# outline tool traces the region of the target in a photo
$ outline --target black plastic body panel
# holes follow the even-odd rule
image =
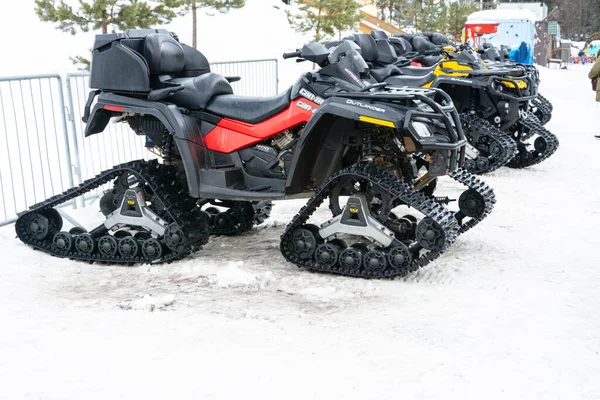
[[[125,108],[122,112],[151,115],[158,119],[173,136],[182,159],[186,175],[189,192],[194,197],[199,197],[199,171],[206,166],[205,153],[206,149],[200,131],[199,120],[188,115],[182,114],[176,106],[109,93],[101,93],[91,112],[85,131],[85,137],[98,133],[103,131],[112,116],[117,116],[121,113],[104,110],[104,105],[119,106]]]
[[[89,88],[115,91],[144,93],[150,91],[150,79],[147,62],[139,53],[117,41],[113,41],[108,47],[94,50],[90,70]]]

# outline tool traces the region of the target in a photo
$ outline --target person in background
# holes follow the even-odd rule
[[[591,80],[600,78],[600,49],[596,55],[597,57],[588,75],[589,79]],[[596,85],[596,102],[600,102],[600,85]],[[595,135],[595,138],[600,139],[600,135]]]
[[[578,54],[579,58],[580,57],[582,64],[583,65],[585,65],[585,52],[582,50],[580,50]]]

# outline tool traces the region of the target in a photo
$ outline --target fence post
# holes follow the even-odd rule
[[[64,133],[65,142],[66,150],[67,163],[70,167],[68,173],[68,178],[69,184],[71,188],[75,186],[73,177],[72,164],[72,158],[71,158],[69,141],[68,128],[66,120],[66,109],[64,101],[64,95],[62,83],[62,79],[59,74],[57,77],[58,82],[59,96],[59,101],[61,112],[60,112]],[[73,207],[77,209],[76,199],[73,199]]]
[[[75,170],[78,178],[78,184],[82,182],[81,169],[81,161],[79,153],[78,139],[77,134],[77,129],[74,117],[74,110],[72,90],[71,83],[71,79],[72,75],[70,72],[66,77],[66,85],[68,100],[68,119],[71,123],[73,143],[73,147],[75,162],[77,164],[73,165],[69,159],[69,165],[71,165],[71,168]],[[86,203],[82,195],[80,201],[81,206],[84,207]],[[67,149],[67,154],[70,154],[69,149]],[[65,117],[63,112],[63,118]],[[67,141],[67,147],[68,145],[68,139]],[[75,208],[77,207],[75,204]],[[62,92],[62,85],[61,90]],[[66,128],[66,121],[65,126]]]

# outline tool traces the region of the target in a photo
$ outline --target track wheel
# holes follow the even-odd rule
[[[416,231],[416,238],[418,243],[424,248],[428,250],[436,250],[442,248],[445,242],[445,234],[443,230],[439,224],[429,217],[426,217],[421,220],[417,226]]]
[[[162,256],[162,245],[157,239],[151,238],[144,241],[142,245],[142,253],[145,258],[150,261],[158,259]]]
[[[408,270],[411,264],[413,259],[412,255],[407,246],[403,244],[400,244],[395,246],[389,251],[388,256],[388,261],[390,265],[396,270]]]
[[[339,256],[339,248],[335,244],[329,243],[322,243],[317,246],[315,253],[315,259],[320,265],[325,266],[330,268],[335,266],[338,260]]]
[[[45,209],[39,212],[48,219],[51,232],[57,232],[61,230],[63,225],[63,221],[62,218],[57,210],[53,208]]]
[[[38,240],[42,240],[47,237],[48,233],[49,233],[50,225],[47,217],[39,213],[34,213],[28,216],[28,220],[26,226],[26,230],[27,234],[34,238]]]
[[[171,250],[177,251],[179,247],[183,245],[183,241],[184,237],[183,233],[177,224],[172,223],[168,226],[165,232],[164,237],[166,246]]]
[[[53,240],[53,246],[59,251],[66,252],[71,251],[73,246],[74,242],[72,235],[68,232],[59,232],[54,235]]]
[[[214,219],[215,223],[215,227],[220,230],[226,231],[226,230],[230,229],[233,224],[233,222],[231,216],[226,212],[221,212],[215,216]]]
[[[75,247],[78,252],[84,254],[91,254],[94,250],[94,240],[90,234],[84,233],[85,234],[78,235],[75,240]]]
[[[476,162],[477,169],[480,171],[486,171],[489,167],[489,160],[485,157],[477,157]]]
[[[536,151],[540,153],[544,153],[547,149],[547,142],[543,137],[539,137],[535,139],[534,143],[534,147]]]
[[[357,246],[352,246],[342,250],[339,256],[339,261],[342,268],[349,270],[355,270],[359,269],[362,263],[362,259],[364,254],[369,250],[365,251]]]
[[[476,218],[480,217],[483,213],[485,209],[485,201],[482,195],[473,189],[469,189],[464,192],[461,195],[458,202],[460,211],[467,217]]]
[[[292,234],[292,239],[289,245],[288,250],[296,257],[303,260],[309,259],[314,253],[317,246],[317,241],[314,235],[310,230],[303,228],[297,228]]]
[[[129,258],[133,258],[137,256],[139,249],[138,243],[133,237],[129,236],[130,237],[125,237],[119,240],[118,246],[118,250],[119,254],[123,257]]]
[[[118,246],[117,239],[110,235],[104,235],[99,239],[98,244],[98,249],[101,254],[108,257],[115,256],[118,250]]]
[[[384,271],[387,266],[387,261],[385,256],[382,250],[378,248],[371,250],[365,254],[363,262],[364,268],[369,271],[380,272]]]

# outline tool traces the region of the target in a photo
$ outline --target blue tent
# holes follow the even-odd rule
[[[483,40],[491,43],[496,46],[505,45],[511,48],[509,55],[511,59],[517,62],[525,64],[534,64],[534,47],[536,38],[535,33],[535,14],[529,10],[517,9],[501,9],[499,10],[488,10],[476,12],[469,16],[468,22],[477,21],[498,22],[497,33],[484,35]]]

